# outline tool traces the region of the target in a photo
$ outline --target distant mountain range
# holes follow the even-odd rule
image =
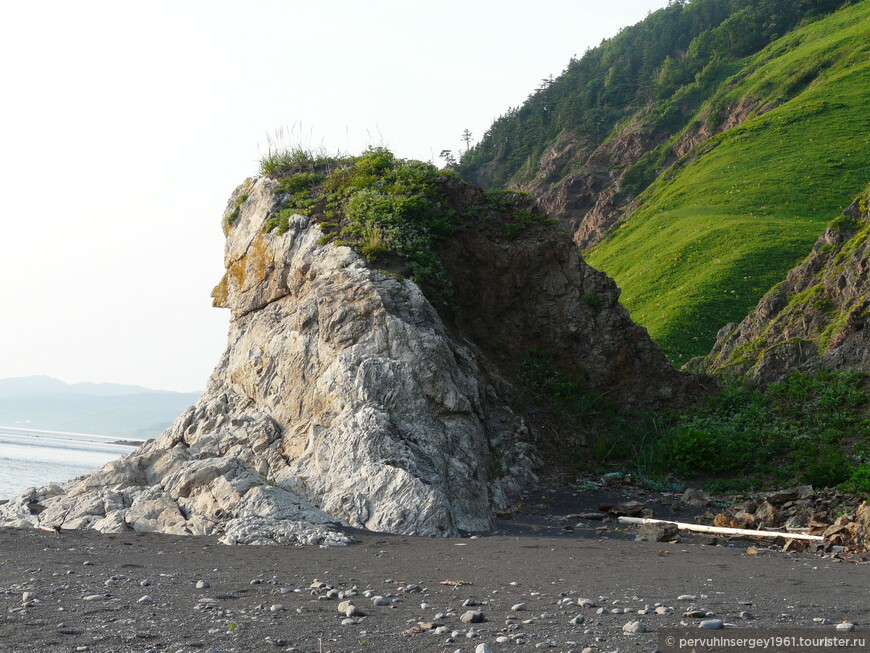
[[[15,377],[0,380],[0,425],[38,429],[57,430],[144,439],[158,435],[180,414],[200,397],[200,392],[185,393],[155,390],[137,386],[106,383],[97,384],[88,382],[71,384],[46,376]]]

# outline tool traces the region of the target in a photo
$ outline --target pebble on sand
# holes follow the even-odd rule
[[[647,627],[642,621],[638,620],[636,621],[631,621],[627,623],[623,626],[623,631],[629,633],[643,633],[647,632]]]
[[[485,621],[485,617],[483,613],[478,611],[467,611],[460,616],[460,621],[463,623],[479,623]]]

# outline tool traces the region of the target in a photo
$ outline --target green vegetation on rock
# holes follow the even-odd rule
[[[553,224],[526,194],[513,191],[480,192],[461,181],[452,170],[438,170],[435,166],[418,161],[398,159],[386,148],[371,148],[357,157],[316,157],[295,149],[285,156],[273,151],[261,164],[261,172],[278,180],[277,193],[282,196],[281,207],[267,223],[266,230],[281,234],[287,231],[291,215],[298,214],[309,216],[318,222],[324,233],[322,241],[349,246],[380,269],[407,277],[418,283],[431,297],[448,300],[451,292],[438,251],[439,244],[449,237],[469,228],[486,229],[494,235],[512,240],[533,227]]]

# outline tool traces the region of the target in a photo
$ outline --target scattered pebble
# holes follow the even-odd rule
[[[849,622],[842,622],[835,626],[836,630],[843,631],[855,631],[855,625]]]
[[[706,619],[699,622],[699,627],[705,629],[720,629],[724,628],[724,624],[723,620],[719,619]]]
[[[626,623],[623,627],[623,632],[634,633],[643,633],[647,632],[647,628],[643,621],[633,621]]]
[[[463,623],[480,623],[485,621],[485,616],[482,612],[478,611],[467,611],[460,616],[460,621]]]

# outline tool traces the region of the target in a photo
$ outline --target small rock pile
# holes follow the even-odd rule
[[[755,497],[737,496],[726,510],[714,515],[709,512],[704,517],[712,517],[713,526],[747,529],[767,529],[800,530],[809,534],[823,536],[826,540],[825,547],[841,546],[853,551],[870,550],[870,504],[866,501],[859,503],[858,497],[832,489],[814,490],[812,486],[805,485],[772,492],[762,493]]]

